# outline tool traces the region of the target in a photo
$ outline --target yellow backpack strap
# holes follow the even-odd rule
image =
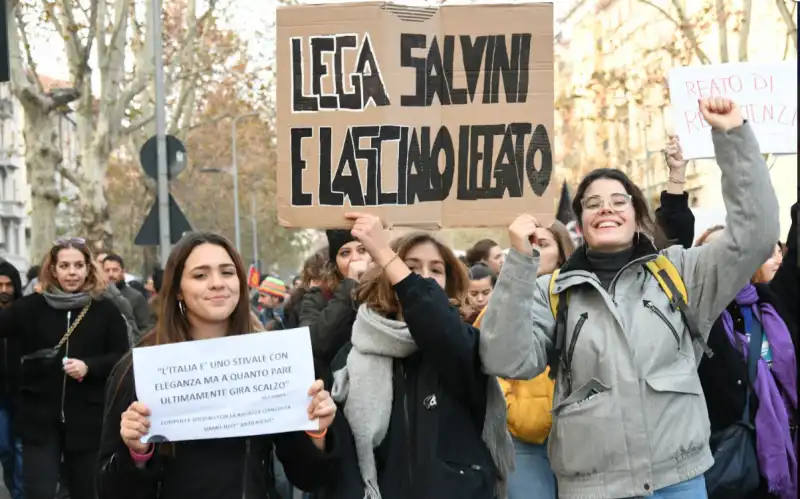
[[[560,294],[555,292],[556,281],[560,271],[556,269],[551,276],[549,284],[549,298],[551,311],[555,320],[555,332],[553,342],[553,347],[548,354],[548,364],[550,368],[549,375],[551,379],[555,380],[559,372],[562,354],[563,353],[566,339],[566,324],[567,316],[568,294],[562,302]]]
[[[557,317],[557,314],[560,297],[558,293],[554,293],[556,280],[559,274],[560,270],[556,269],[552,274],[549,283],[549,299],[551,311],[554,317]]]
[[[658,282],[661,288],[668,298],[674,310],[679,310],[693,340],[698,342],[708,357],[712,357],[713,353],[700,334],[696,322],[689,312],[688,307],[688,293],[684,282],[680,274],[674,264],[664,255],[660,254],[656,259],[651,261],[646,264],[648,270]]]

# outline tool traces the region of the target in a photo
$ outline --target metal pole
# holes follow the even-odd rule
[[[151,41],[153,45],[153,52],[155,71],[155,113],[157,144],[157,170],[160,261],[163,269],[165,267],[171,250],[169,202],[169,187],[166,138],[165,98],[161,16],[161,0],[151,0],[151,7],[153,18],[153,25]]]
[[[237,148],[236,135],[237,125],[240,119],[251,116],[258,115],[258,112],[250,112],[235,116],[231,125],[232,162],[231,172],[233,177],[234,214],[235,220],[235,244],[237,251],[241,252],[241,232],[239,211],[238,182]]]
[[[256,266],[258,265],[258,235],[257,231],[256,208],[256,198],[255,193],[251,193],[251,212],[252,234],[253,265]]]

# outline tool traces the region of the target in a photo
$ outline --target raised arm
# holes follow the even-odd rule
[[[737,106],[729,99],[713,99],[701,103],[701,112],[711,127],[716,159],[721,171],[722,194],[727,213],[726,226],[720,238],[701,247],[683,251],[667,250],[674,263],[681,262],[680,269],[688,290],[690,311],[694,313],[701,334],[706,338],[713,324],[727,305],[748,282],[757,269],[770,256],[779,237],[778,203],[765,162],[761,155],[757,140],[749,124],[745,123]]]
[[[481,322],[480,343],[480,356],[487,374],[513,379],[532,379],[544,371],[547,365],[547,352],[553,345],[555,321],[550,310],[548,288],[549,276],[543,276],[537,280],[537,273],[539,265],[538,254],[528,256],[512,248],[509,252]]]

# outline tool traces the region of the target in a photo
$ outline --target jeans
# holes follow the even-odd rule
[[[663,488],[655,491],[651,498],[654,499],[708,499],[704,476],[701,475],[693,479]]]
[[[529,444],[517,439],[513,438],[516,453],[515,470],[510,476],[508,482],[508,499],[557,499],[556,479],[550,467],[546,444]]]
[[[42,443],[24,442],[23,449],[23,459],[24,463],[23,474],[26,495],[26,499],[54,499],[61,478],[68,488],[71,499],[95,499],[95,472],[97,456],[97,450],[92,450],[77,452],[63,452],[63,432],[56,430],[47,431],[47,437]]]
[[[3,470],[3,480],[6,487],[10,492],[12,499],[24,499],[22,475],[22,444],[20,438],[13,438],[11,427],[11,415],[5,403],[0,403],[0,464]]]

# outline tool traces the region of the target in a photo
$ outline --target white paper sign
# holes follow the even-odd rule
[[[137,398],[152,411],[150,432],[142,442],[174,441],[236,437],[306,430],[319,430],[318,421],[309,421],[307,410],[311,398],[306,394],[314,381],[314,370],[309,328],[294,329],[242,335],[133,349],[133,360]]]
[[[674,123],[686,159],[713,158],[714,154],[709,125],[703,120],[698,107],[698,99],[722,96],[733,99],[737,103],[756,134],[762,153],[797,154],[797,60],[770,63],[754,62],[675,68],[669,72],[669,87]]]

